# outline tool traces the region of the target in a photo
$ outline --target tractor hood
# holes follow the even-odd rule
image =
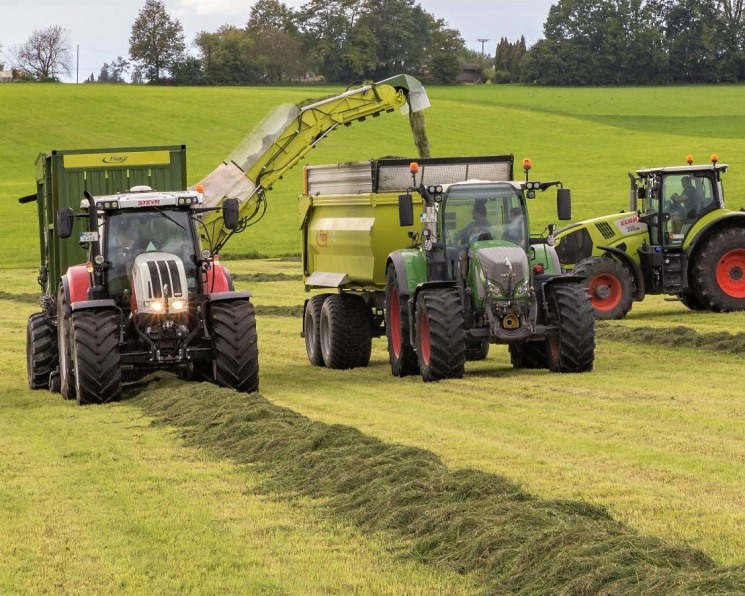
[[[188,299],[187,280],[183,260],[174,254],[162,252],[149,252],[138,255],[134,260],[133,273],[133,289],[136,301],[138,313],[154,315],[169,315],[185,313],[188,309]]]
[[[496,299],[527,298],[530,288],[530,268],[527,255],[522,248],[514,246],[489,246],[479,247],[478,242],[469,255],[473,260],[477,269],[475,280],[478,296],[481,300],[489,293]]]

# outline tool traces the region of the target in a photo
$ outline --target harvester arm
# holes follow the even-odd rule
[[[237,198],[240,203],[241,226],[235,231],[241,231],[265,211],[265,192],[331,131],[340,125],[350,126],[353,121],[361,121],[400,108],[403,113],[420,111],[430,105],[424,88],[418,80],[408,75],[400,75],[375,83],[367,83],[336,96],[302,107],[290,104],[281,105],[267,116],[219,166],[197,184],[204,187],[205,205],[215,207],[225,198]],[[233,232],[223,227],[222,210],[208,211],[203,217],[207,235],[216,250],[223,246]]]

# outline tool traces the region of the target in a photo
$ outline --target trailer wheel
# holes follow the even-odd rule
[[[71,342],[74,371],[76,398],[79,405],[109,402],[120,398],[122,381],[121,370],[121,360],[119,350],[119,328],[118,313],[110,310],[85,310],[71,314],[72,335]]]
[[[466,361],[482,361],[486,359],[488,355],[490,347],[490,344],[488,340],[481,340],[474,342],[466,342],[465,353],[465,357]]]
[[[324,362],[321,347],[320,331],[321,319],[321,311],[323,303],[330,294],[322,294],[314,296],[307,301],[304,316],[304,330],[306,350],[309,361],[313,366],[323,366]]]
[[[372,340],[370,310],[362,298],[353,295],[341,294],[327,296],[323,303],[321,310],[320,329],[320,339],[323,361],[327,368],[336,369],[348,369],[368,366],[371,354]]]
[[[394,265],[389,265],[386,275],[385,320],[388,353],[392,376],[402,377],[419,373],[417,355],[410,341],[410,329],[406,297],[400,295]]]
[[[584,372],[592,370],[594,358],[594,318],[591,300],[582,284],[558,284],[551,289],[552,315],[558,330],[546,340],[548,367],[552,372]]]
[[[705,241],[694,261],[693,276],[697,298],[705,308],[719,312],[725,312],[745,309],[745,228],[729,228]]]
[[[70,307],[67,301],[63,288],[60,288],[58,293],[57,308],[57,335],[59,370],[59,382],[61,395],[66,399],[74,399],[76,396],[75,391],[75,380],[71,346],[71,323],[70,319],[71,313]]]
[[[216,384],[246,393],[258,391],[259,385],[259,358],[257,333],[254,307],[249,300],[237,300],[212,303],[210,307],[210,318],[211,330],[214,340],[213,377]]]
[[[55,329],[52,323],[45,313],[34,313],[29,318],[27,324],[27,340],[26,344],[27,356],[27,369],[28,385],[30,389],[48,389],[50,385],[50,376],[57,366],[57,345]]]
[[[596,320],[623,319],[631,308],[633,303],[634,285],[633,278],[626,267],[614,259],[607,257],[590,257],[579,262],[573,272],[586,276],[583,283],[589,291]]]
[[[513,368],[520,369],[543,369],[548,368],[547,341],[542,341],[519,343],[509,343],[509,349],[510,357]]]
[[[419,367],[422,378],[426,383],[449,378],[460,378],[464,375],[465,353],[465,335],[462,305],[457,291],[448,288],[443,290],[422,291],[417,298],[416,319],[416,336]]]

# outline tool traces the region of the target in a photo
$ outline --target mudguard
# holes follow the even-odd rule
[[[62,278],[62,283],[67,301],[67,303],[71,305],[76,302],[83,302],[89,300],[88,291],[91,287],[91,276],[85,264],[79,264],[68,268],[67,272]]]
[[[218,262],[213,264],[206,272],[206,281],[203,289],[204,293],[209,294],[233,291],[232,279],[227,269]]]

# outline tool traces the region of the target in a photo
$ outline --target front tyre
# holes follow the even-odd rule
[[[591,371],[593,367],[595,342],[594,337],[594,318],[591,300],[582,284],[568,284],[562,283],[554,286],[550,291],[551,316],[557,328],[546,340],[548,367],[552,372],[573,373]]]
[[[705,241],[694,261],[693,270],[693,279],[697,298],[704,308],[718,312],[725,312],[745,309],[745,228],[729,228]]]
[[[234,300],[236,301],[215,302],[210,305],[210,322],[214,348],[212,377],[216,384],[246,393],[259,391],[259,357],[255,313],[252,303],[248,300]]]
[[[50,385],[50,375],[56,368],[58,363],[56,334],[54,326],[45,313],[34,313],[29,318],[27,324],[27,339],[26,343],[27,359],[27,375],[29,388],[33,390],[40,389],[48,389]]]
[[[71,314],[71,341],[76,397],[78,405],[109,402],[120,398],[122,381],[119,347],[119,316],[114,310],[84,310]]]
[[[416,335],[418,360],[420,373],[424,382],[431,382],[449,378],[463,378],[465,362],[465,336],[463,312],[458,291],[449,288],[444,290],[422,291],[417,298],[416,319]]]
[[[581,260],[574,269],[574,273],[584,275],[583,285],[587,287],[592,301],[596,320],[623,319],[631,308],[633,303],[634,285],[633,278],[626,267],[614,259],[607,257],[593,257]]]

